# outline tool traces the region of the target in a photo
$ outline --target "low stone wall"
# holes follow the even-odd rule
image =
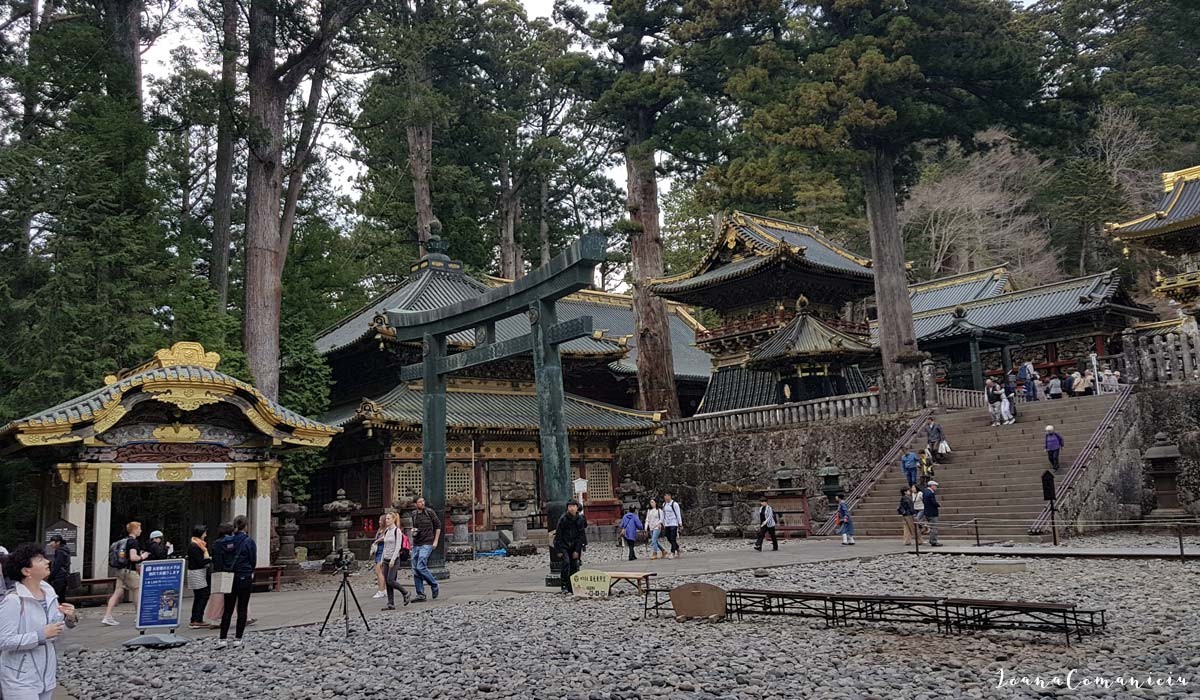
[[[1157,432],[1163,432],[1178,445],[1182,455],[1179,464],[1178,486],[1181,505],[1191,514],[1200,515],[1200,384],[1191,383],[1163,387],[1137,393],[1139,415],[1138,432],[1138,450],[1145,450],[1153,444],[1154,436]]]
[[[709,490],[714,484],[727,483],[742,487],[775,486],[774,475],[781,463],[797,472],[794,486],[808,487],[810,512],[814,526],[826,519],[827,507],[818,472],[828,458],[841,469],[841,487],[848,493],[910,426],[916,415],[866,416],[786,427],[670,437],[660,436],[634,440],[620,444],[615,459],[618,475],[630,475],[652,495],[670,490],[681,504],[687,533],[708,533],[720,521],[716,495]],[[751,512],[758,504],[740,496],[735,507],[735,523],[745,526],[751,523]]]

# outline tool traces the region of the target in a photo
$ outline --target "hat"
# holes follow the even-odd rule
[[[58,533],[53,533],[48,539],[48,541],[53,542],[65,542],[64,537]]]
[[[0,545],[0,556],[5,556],[9,555],[9,551],[4,547]]]
[[[1046,432],[1053,432],[1054,428],[1052,425],[1048,425],[1044,428]]]
[[[150,532],[150,539],[160,538],[164,537],[162,531],[157,530]]]
[[[938,482],[933,480],[931,480],[926,483],[928,484],[926,485],[935,487],[939,486]]]

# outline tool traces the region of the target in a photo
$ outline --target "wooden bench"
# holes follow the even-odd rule
[[[104,605],[116,588],[116,578],[93,578],[91,579],[82,579],[78,588],[68,592],[66,597],[68,602],[81,607],[91,605]],[[96,591],[96,587],[105,587],[109,590],[102,592]],[[86,590],[87,592],[80,592]]]
[[[255,568],[253,586],[256,587],[262,586],[262,590],[273,590],[280,593],[282,581],[283,566],[273,565],[274,566],[259,567]]]
[[[638,594],[645,596],[650,588],[651,578],[658,574],[651,572],[606,572],[610,577],[609,594],[618,583],[624,582],[629,585],[636,587]]]

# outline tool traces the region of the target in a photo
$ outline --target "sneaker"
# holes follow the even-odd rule
[[[762,548],[759,546],[754,546],[753,549],[760,552],[762,551]]]
[[[378,591],[373,595],[373,599],[380,599],[386,597],[386,593],[383,591]]]
[[[384,611],[394,611],[396,607],[392,604],[388,604],[381,609]]]
[[[440,589],[436,587],[432,589],[432,597],[435,601],[439,596]]]
[[[217,648],[222,649],[227,647],[227,640],[223,639],[219,639],[216,644]]]
[[[121,624],[110,616],[105,616],[101,621],[102,624],[109,626],[118,626]]]
[[[410,603],[417,603],[426,602],[427,598],[423,595],[418,595],[410,599]]]
[[[204,623],[192,622],[188,624],[190,629],[209,629],[210,627],[208,624]]]
[[[401,589],[400,592],[400,596],[401,600],[403,600],[405,605],[408,605],[410,596],[408,595],[408,591]]]
[[[242,639],[235,639],[232,643],[233,648],[234,647],[240,647],[244,644]]]

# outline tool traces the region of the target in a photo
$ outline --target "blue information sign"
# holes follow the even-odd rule
[[[186,559],[167,559],[142,562],[141,567],[141,585],[137,605],[137,629],[164,628],[175,628],[180,626],[181,616],[183,587],[186,563]]]

